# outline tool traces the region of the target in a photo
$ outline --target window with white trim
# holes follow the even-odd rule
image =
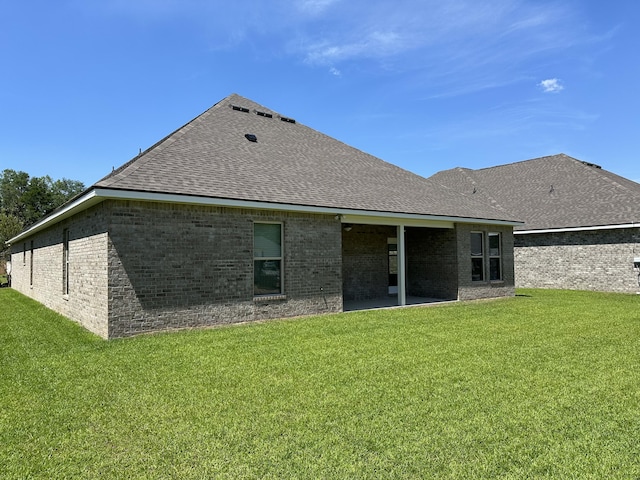
[[[283,293],[282,282],[282,268],[283,264],[282,245],[282,223],[254,223],[254,296],[273,295],[279,295]]]
[[[489,279],[492,281],[502,280],[501,249],[501,233],[488,233],[489,257]]]
[[[25,241],[23,244],[23,266],[26,266],[26,259],[27,245]]]
[[[484,281],[484,275],[484,236],[483,232],[471,232],[470,236],[471,244],[471,259],[472,281]]]

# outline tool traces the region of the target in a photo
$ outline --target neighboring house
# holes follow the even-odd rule
[[[471,299],[514,295],[513,230],[517,218],[467,195],[459,194],[342,143],[238,95],[231,95],[113,172],[56,211],[10,240],[13,265],[13,288],[70,317],[106,339],[151,331],[342,311],[346,302],[394,297],[396,305],[406,305],[409,299]]]
[[[477,197],[487,204],[509,211],[515,217],[524,220],[525,224],[515,228],[515,263],[516,285],[520,287],[557,288],[625,292],[639,292],[639,271],[634,269],[634,259],[640,258],[640,184],[611,173],[594,164],[581,161],[563,154],[559,154],[515,163],[477,170],[457,168],[437,173],[428,180]]]

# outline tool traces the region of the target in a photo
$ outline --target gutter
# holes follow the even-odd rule
[[[536,234],[545,233],[555,233],[572,232],[585,231],[608,230],[619,229],[640,228],[640,223],[632,222],[633,223],[622,224],[591,226],[556,228],[549,229],[527,230],[514,230],[514,235]]]
[[[142,201],[225,207],[255,209],[260,209],[306,213],[330,214],[340,216],[340,221],[346,215],[371,217],[379,221],[383,219],[393,219],[400,223],[407,221],[412,223],[429,222],[480,223],[495,225],[516,226],[524,225],[524,222],[505,220],[458,217],[438,215],[403,213],[361,210],[329,207],[322,207],[255,201],[160,193],[99,188],[94,188],[34,224],[16,236],[8,240],[5,244],[10,245],[23,239],[108,199]]]

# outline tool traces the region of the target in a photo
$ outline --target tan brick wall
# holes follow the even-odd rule
[[[634,293],[640,290],[637,274],[633,269],[633,257],[640,257],[640,228],[574,232],[516,235],[515,259],[516,265],[516,286],[526,288],[551,288]]]
[[[106,223],[102,206],[98,205],[70,219],[65,220],[50,228],[12,246],[12,288],[42,303],[48,307],[78,322],[89,330],[105,338],[107,337],[107,240]],[[70,238],[69,247],[69,295],[63,295],[63,231],[65,227],[69,229]],[[31,256],[31,242],[33,242],[33,260]]]

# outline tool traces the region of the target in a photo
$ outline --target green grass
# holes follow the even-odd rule
[[[0,477],[5,478],[557,478],[640,478],[640,296],[531,290],[511,299],[421,308],[383,310],[152,335],[106,342],[10,289],[0,290]]]

